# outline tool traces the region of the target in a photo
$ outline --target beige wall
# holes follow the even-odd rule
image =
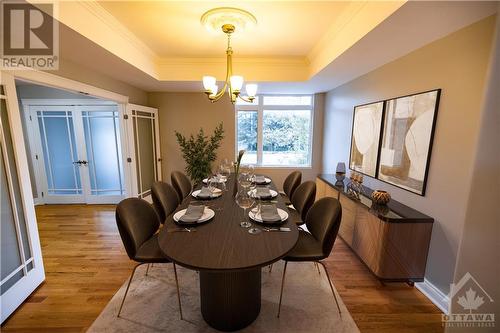
[[[59,70],[55,71],[48,71],[49,73],[84,83],[120,94],[124,95],[129,97],[129,102],[134,104],[147,105],[147,93],[144,91],[128,84],[97,72],[95,70],[89,69],[77,64],[64,59],[61,59],[59,66]]]
[[[500,20],[498,20],[496,30],[496,43],[489,72],[490,76],[480,128],[480,132],[472,178],[472,185],[468,203],[463,235],[459,250],[454,282],[457,283],[468,271],[472,275],[492,298],[493,302],[482,295],[485,303],[474,312],[485,313],[495,313],[496,323],[496,328],[448,328],[445,332],[498,332],[500,313],[500,285],[499,281],[500,271],[500,206],[498,202],[500,183],[500,151],[498,145],[500,141],[500,96],[499,92],[500,82]],[[453,313],[463,313],[463,308],[455,301],[459,300],[454,297],[451,307]],[[462,290],[456,297],[462,296],[465,290]],[[481,290],[476,290],[479,294]]]
[[[178,170],[183,171],[185,166],[174,133],[174,129],[185,135],[195,133],[202,127],[208,135],[212,132],[217,124],[222,120],[225,131],[225,137],[218,152],[219,161],[225,158],[233,161],[235,157],[235,115],[234,106],[225,98],[218,102],[213,104],[209,102],[203,93],[149,93],[149,105],[159,109],[160,127],[160,134],[163,163],[163,178],[169,181],[171,171]],[[319,93],[315,98],[313,152],[312,168],[301,169],[304,179],[314,179],[321,169],[321,156],[323,111],[324,95]],[[262,172],[272,177],[280,189],[285,177],[291,172],[291,168],[258,168],[258,172]]]
[[[435,221],[427,265],[426,278],[446,295],[453,277],[459,244],[461,239],[471,181],[471,176],[479,129],[479,122],[494,25],[494,17],[490,17],[419,49],[329,92],[326,96],[323,159],[323,172],[334,173],[336,163],[340,161],[348,163],[351,136],[353,106],[437,88],[442,89],[428,178],[426,195],[422,197],[365,176],[365,184],[372,188],[388,190],[395,199],[433,217]]]

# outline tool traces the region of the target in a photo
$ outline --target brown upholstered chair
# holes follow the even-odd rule
[[[283,274],[279,303],[278,316],[279,317],[282,299],[286,270],[288,262],[313,262],[321,264],[324,269],[340,314],[341,312],[328,272],[322,260],[328,257],[332,249],[340,227],[342,212],[340,202],[336,199],[330,197],[326,197],[316,201],[307,214],[305,221],[309,232],[303,230],[299,230],[299,238],[296,245],[283,259],[285,263]]]
[[[305,219],[308,212],[315,200],[316,192],[316,186],[315,182],[311,181],[307,181],[298,186],[291,198],[291,202],[293,206],[293,209],[289,209],[289,214],[292,221],[299,225],[304,224]]]
[[[284,200],[287,205],[291,204],[290,198],[291,198],[296,189],[300,184],[302,179],[302,173],[299,171],[294,171],[288,175],[284,181],[283,186],[283,192],[280,194],[282,195]]]
[[[153,205],[159,217],[161,223],[164,223],[165,219],[173,213],[178,206],[180,202],[176,191],[173,186],[167,183],[163,182],[156,182],[152,185],[151,189]]]
[[[171,174],[171,182],[178,195],[179,201],[180,202],[181,202],[190,194],[192,190],[192,186],[191,182],[187,176],[183,173],[179,171],[173,171]]]
[[[158,242],[158,234],[156,233],[160,225],[157,214],[151,205],[147,202],[138,198],[129,198],[120,202],[116,209],[116,220],[119,232],[126,251],[130,259],[139,262],[134,268],[130,278],[118,312],[119,317],[133,277],[137,268],[141,265],[145,264],[162,263],[171,263],[161,252]],[[175,277],[180,315],[182,320],[182,311],[176,266],[173,262],[173,268]]]

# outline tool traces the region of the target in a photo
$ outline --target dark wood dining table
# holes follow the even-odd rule
[[[195,227],[197,232],[171,232],[180,227],[173,221],[173,215],[167,218],[158,238],[161,250],[166,257],[177,264],[186,268],[199,271],[200,287],[200,301],[202,316],[209,325],[221,331],[235,331],[250,325],[259,315],[261,304],[261,268],[280,260],[294,247],[298,239],[298,227],[289,219],[280,226],[290,228],[290,232],[264,231],[257,234],[249,234],[248,229],[240,226],[240,222],[244,220],[252,222],[252,226],[262,229],[266,226],[253,222],[236,203],[233,195],[235,186],[234,177],[230,176],[227,181],[227,190],[218,198],[203,202],[216,213],[211,221]],[[189,196],[182,203],[176,211],[186,208],[192,201],[201,201]],[[275,204],[283,210],[289,211],[279,194]],[[276,186],[272,183],[267,186],[276,191]]]

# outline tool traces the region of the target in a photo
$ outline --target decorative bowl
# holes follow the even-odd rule
[[[389,193],[385,191],[381,190],[376,190],[372,192],[371,196],[372,202],[378,205],[385,205],[390,201],[391,197]]]

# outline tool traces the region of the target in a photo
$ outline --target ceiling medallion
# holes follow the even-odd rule
[[[256,19],[251,13],[237,8],[222,7],[210,10],[203,14],[201,18],[201,22],[209,31],[221,31],[227,35],[228,42],[226,52],[227,61],[226,76],[223,88],[219,92],[216,78],[212,76],[203,76],[203,83],[205,93],[211,102],[217,102],[224,94],[227,91],[230,96],[231,102],[234,104],[238,98],[251,103],[255,98],[257,90],[257,84],[246,84],[246,88],[247,98],[240,95],[244,80],[242,76],[237,75],[233,75],[232,64],[232,59],[233,51],[231,45],[231,36],[237,29],[242,30],[257,23]]]

